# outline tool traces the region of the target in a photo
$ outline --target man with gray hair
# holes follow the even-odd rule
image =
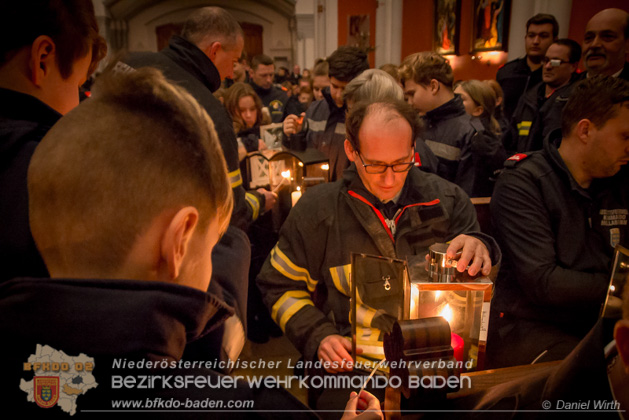
[[[172,36],[168,46],[158,53],[151,52],[131,53],[124,61],[133,68],[152,67],[160,69],[166,77],[186,89],[198,102],[213,120],[227,165],[234,199],[234,209],[231,216],[230,227],[215,248],[212,256],[214,269],[209,291],[221,296],[231,305],[235,306],[237,316],[225,325],[228,333],[222,334],[223,346],[220,345],[220,333],[214,333],[201,340],[199,346],[208,345],[213,351],[204,348],[198,357],[207,358],[209,353],[220,352],[223,357],[235,359],[244,345],[248,272],[250,260],[250,244],[244,230],[257,218],[260,213],[271,208],[276,200],[276,194],[261,188],[254,192],[246,192],[242,185],[237,149],[237,143],[231,119],[220,102],[211,94],[220,87],[222,80],[233,75],[233,65],[241,57],[244,41],[242,29],[234,17],[225,10],[218,7],[206,7],[195,10],[185,21],[181,36]],[[197,358],[196,354],[189,357]]]

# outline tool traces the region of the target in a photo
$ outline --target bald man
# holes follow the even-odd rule
[[[584,64],[587,71],[587,78],[596,75],[601,75],[619,77],[629,81],[629,65],[626,61],[626,55],[629,50],[629,13],[623,10],[614,8],[603,10],[593,16],[587,24],[583,44],[583,50]]]

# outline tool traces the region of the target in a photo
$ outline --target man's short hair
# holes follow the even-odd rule
[[[100,36],[92,2],[91,0],[33,0],[29,1],[0,1],[0,67],[12,59],[19,50],[30,45],[40,36],[44,35],[48,36],[54,41],[56,49],[56,60],[61,76],[67,79],[72,73],[74,62],[92,52],[91,63],[88,71],[88,75],[93,72],[101,59],[106,55],[107,47],[104,38]]]
[[[259,55],[254,56],[251,61],[251,68],[255,71],[258,67],[260,65],[273,65],[275,64],[273,58],[267,55],[263,54],[259,54]]]
[[[452,89],[454,79],[453,72],[448,60],[436,53],[432,52],[420,52],[409,55],[405,58],[399,69],[401,83],[404,84],[406,80],[413,80],[416,84],[427,86],[433,78],[450,89]]]
[[[582,49],[580,45],[575,41],[571,39],[567,38],[560,39],[556,39],[553,43],[554,44],[565,46],[569,48],[569,62],[573,64],[579,62],[581,58],[582,53]]]
[[[345,88],[343,96],[345,101],[360,102],[374,102],[390,100],[404,100],[404,94],[402,89],[394,78],[386,72],[378,69],[368,69],[348,83]]]
[[[95,270],[105,273],[116,272],[124,263],[136,240],[156,217],[166,211],[176,211],[186,206],[195,206],[199,212],[199,227],[204,228],[217,218],[222,231],[226,230],[232,206],[232,198],[225,160],[212,121],[191,95],[166,81],[159,71],[150,67],[124,74],[102,75],[96,82],[92,97],[67,114],[48,132],[35,151],[28,171],[29,213],[33,236],[47,266],[66,269]]]
[[[603,127],[607,121],[613,118],[618,114],[621,105],[625,102],[629,101],[629,82],[619,78],[598,75],[594,77],[588,78],[581,81],[575,85],[569,98],[562,112],[562,133],[563,137],[568,137],[575,125],[582,119],[588,119],[597,127]]]
[[[230,49],[235,48],[239,37],[244,37],[242,29],[237,20],[226,10],[219,7],[203,7],[192,12],[187,18],[182,29],[181,35],[183,38],[196,45],[203,43],[209,43],[220,42],[224,44],[225,49]]]
[[[528,32],[530,25],[535,24],[533,25],[551,24],[553,28],[552,33],[553,31],[553,38],[557,38],[559,30],[559,25],[556,19],[553,15],[549,14],[539,13],[529,19],[526,23],[526,31]]]
[[[333,77],[342,82],[348,82],[369,68],[369,64],[367,58],[367,54],[357,47],[345,46],[341,46],[330,55],[327,59],[329,67],[328,71],[329,77]]]
[[[346,135],[347,139],[356,151],[360,151],[359,134],[360,129],[366,117],[371,114],[377,112],[387,113],[389,119],[398,118],[402,118],[408,122],[412,130],[411,145],[414,145],[416,139],[421,132],[422,124],[416,111],[408,104],[402,100],[384,100],[376,102],[360,102],[354,105],[351,111],[346,118]]]

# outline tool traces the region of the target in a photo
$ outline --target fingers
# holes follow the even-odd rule
[[[265,211],[272,209],[275,205],[277,201],[278,196],[275,192],[269,191],[264,188],[258,188],[257,191],[265,197],[265,205],[264,207]]]
[[[332,373],[346,372],[353,370],[353,360],[348,351],[351,350],[351,343],[345,338],[339,335],[331,335],[323,339],[318,350],[319,359],[324,362],[324,368],[327,372]]]
[[[460,235],[452,240],[446,252],[447,258],[455,258],[458,251],[462,251],[459,259],[458,259],[456,267],[459,272],[463,272],[467,269],[469,274],[473,276],[481,272],[484,276],[489,274],[492,266],[490,255],[488,250],[484,243],[478,239],[467,235]]]
[[[362,391],[359,398],[356,392],[351,392],[349,401],[346,405],[342,420],[356,419],[367,420],[383,419],[379,400],[373,395],[366,391]]]

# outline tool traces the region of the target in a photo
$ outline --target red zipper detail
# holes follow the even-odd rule
[[[385,219],[381,212],[366,199],[353,191],[348,191],[349,194],[370,206],[374,211],[378,217],[385,228],[392,241],[395,243],[392,233],[390,229],[386,223]]]
[[[395,220],[396,225],[398,221],[401,216],[406,209],[411,207],[418,206],[431,206],[436,205],[440,203],[440,199],[436,199],[429,202],[421,203],[417,203],[405,206]]]

